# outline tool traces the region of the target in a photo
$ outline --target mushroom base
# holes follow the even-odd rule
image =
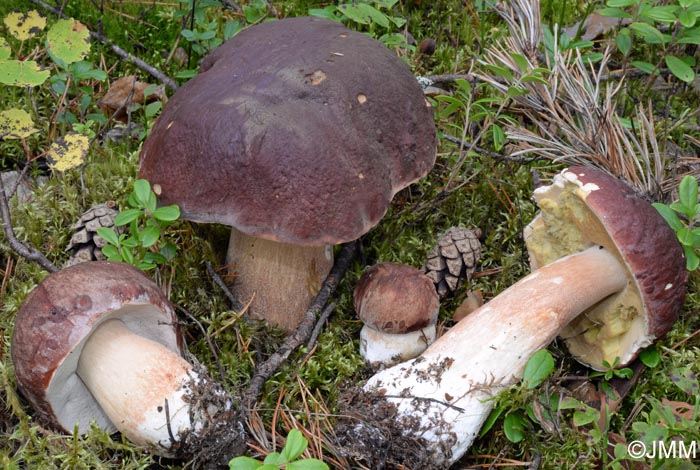
[[[416,331],[403,334],[390,334],[379,331],[366,325],[362,329],[360,335],[360,355],[373,366],[387,366],[414,358],[419,355],[431,344],[436,340],[436,325],[432,324],[425,328]]]
[[[299,324],[333,265],[333,251],[331,246],[299,246],[256,238],[233,229],[231,235],[226,262],[237,275],[232,290],[242,303],[250,302],[249,310],[252,317],[264,320],[289,332],[294,330]]]

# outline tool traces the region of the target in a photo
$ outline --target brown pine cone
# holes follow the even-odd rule
[[[96,205],[87,210],[71,228],[74,232],[67,249],[74,252],[66,263],[67,267],[85,261],[103,260],[106,259],[101,250],[107,243],[104,239],[97,234],[97,229],[101,227],[110,227],[114,228],[114,218],[119,212],[115,209],[116,204],[113,200],[108,202]]]
[[[475,271],[481,252],[481,246],[478,238],[481,232],[477,229],[471,230],[465,227],[452,227],[438,237],[438,242],[428,255],[424,267],[424,272],[433,282],[440,297],[444,297],[454,293],[464,281],[470,279]]]

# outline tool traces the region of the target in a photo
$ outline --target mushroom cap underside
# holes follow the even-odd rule
[[[144,144],[140,158],[140,177],[148,179],[160,191],[159,200],[164,204],[179,204],[184,218],[200,222],[213,222],[231,225],[249,235],[299,245],[335,244],[356,239],[378,223],[395,193],[427,174],[435,162],[436,140],[433,113],[408,66],[381,43],[361,33],[351,31],[339,23],[318,18],[292,18],[255,25],[238,34],[204,58],[200,74],[181,87],[168,102]]]
[[[97,326],[108,319],[118,318],[133,332],[159,343],[180,355],[181,346],[173,309],[157,285],[137,269],[127,264],[104,261],[80,263],[49,275],[27,296],[17,315],[11,349],[18,385],[23,394],[34,406],[42,419],[70,433],[78,422],[80,432],[85,432],[93,419],[101,427],[111,432],[116,430],[76,373],[77,364],[84,343]]]
[[[654,208],[625,183],[600,170],[586,167],[572,167],[556,175],[551,185],[536,190],[534,197],[542,210],[526,229],[525,237],[533,269],[594,245],[603,246],[615,254],[629,273],[629,285],[624,291],[605,299],[573,321],[561,334],[571,352],[578,360],[600,370],[606,367],[603,363],[624,365],[632,361],[641,349],[670,330],[683,305],[687,280],[684,255],[675,234]]]

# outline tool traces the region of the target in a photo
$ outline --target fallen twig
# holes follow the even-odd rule
[[[141,59],[125,51],[115,44],[108,38],[100,33],[91,30],[90,33],[91,38],[95,39],[105,44],[118,56],[130,62],[140,69],[146,72],[164,84],[172,90],[176,90],[180,87],[173,80],[164,73],[155,67],[147,63]],[[47,4],[40,0],[30,0],[31,2],[61,18],[66,18],[66,15],[59,10]]]
[[[16,238],[12,224],[9,206],[7,197],[2,179],[0,177],[0,214],[2,217],[2,224],[4,233],[11,248],[18,254],[31,261],[35,262],[51,273],[58,271],[58,268],[40,252],[32,247],[27,245]]]
[[[229,301],[233,310],[237,312],[243,312],[246,308],[232,293],[228,287],[215,270],[209,261],[206,261],[205,263],[207,270],[209,274],[220,289],[222,290]],[[244,314],[244,316],[248,316]]]
[[[307,341],[312,335],[317,316],[321,311],[341,280],[355,255],[357,248],[356,242],[350,242],[343,245],[342,249],[331,271],[325,280],[319,292],[309,308],[306,312],[302,321],[295,331],[287,337],[281,347],[267,360],[257,366],[244,396],[248,402],[249,408],[251,410],[261,392],[266,380],[271,377],[274,373],[296,348]]]

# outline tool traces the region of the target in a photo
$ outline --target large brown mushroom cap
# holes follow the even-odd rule
[[[333,21],[316,18],[293,18],[261,24],[244,30],[211,53],[202,64],[201,73],[178,90],[164,109],[142,149],[139,176],[160,186],[160,201],[165,204],[179,203],[184,217],[196,221],[228,224],[252,236],[301,245],[334,244],[355,239],[377,224],[395,193],[427,174],[434,165],[436,142],[433,114],[408,66],[379,42]]]
[[[670,329],[683,306],[687,280],[687,273],[683,251],[673,231],[653,207],[623,182],[599,170],[585,167],[573,167],[561,173],[552,185],[535,192],[535,197],[542,211],[528,227],[526,238],[533,266],[537,268],[567,255],[595,245],[603,246],[616,255],[629,272],[630,286],[619,294],[603,302],[572,322],[561,334],[572,353],[584,362],[599,367],[603,359],[612,364],[616,353],[622,365],[631,361],[641,349],[663,335]]]
[[[180,354],[180,341],[176,326],[176,319],[171,305],[156,285],[139,270],[126,264],[103,261],[94,261],[71,266],[48,276],[28,295],[17,315],[13,336],[11,353],[19,387],[23,394],[34,406],[42,418],[68,432],[72,432],[74,425],[79,421],[81,432],[86,430],[93,418],[102,429],[114,431],[114,427],[75,372],[82,348],[86,339],[97,326],[108,319],[118,318],[131,330]]]
[[[354,290],[353,298],[355,309],[360,319],[368,326],[383,333],[396,334],[403,334],[417,331],[437,322],[439,310],[439,299],[433,283],[422,271],[410,266],[393,263],[380,263],[369,268],[363,273]]]

